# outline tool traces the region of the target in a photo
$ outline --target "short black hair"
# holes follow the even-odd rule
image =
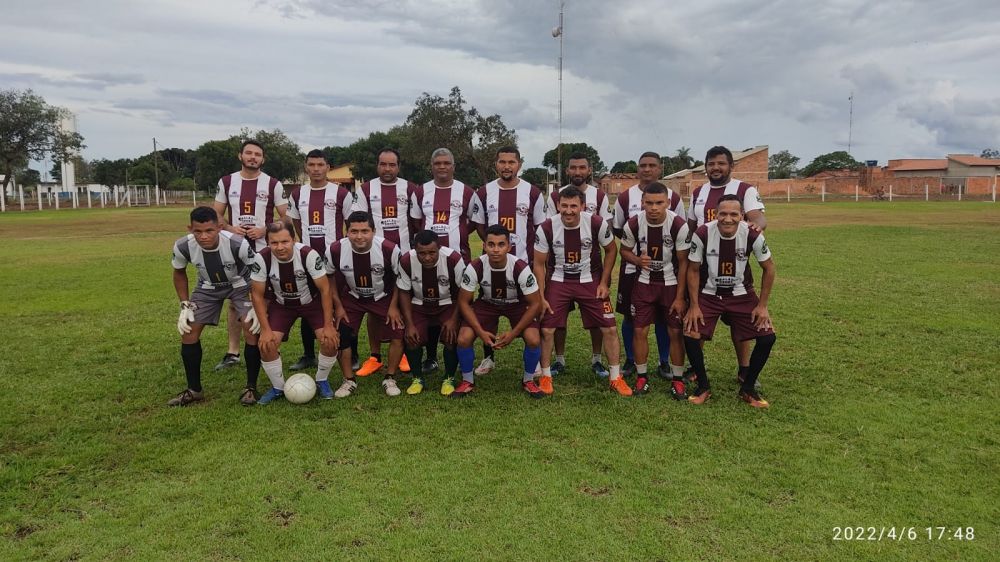
[[[514,153],[519,161],[521,160],[521,155],[519,149],[515,146],[511,145],[507,145],[499,148],[496,152],[496,158],[498,158],[501,153]]]
[[[653,182],[648,184],[643,191],[644,194],[666,194],[667,190],[666,186],[659,182]]]
[[[206,223],[211,222],[218,223],[219,219],[218,214],[214,208],[207,206],[200,206],[193,209],[190,214],[190,223]]]
[[[714,146],[707,151],[705,161],[708,162],[712,158],[721,155],[725,155],[729,164],[731,165],[735,162],[731,151],[727,148],[723,146]]]
[[[649,157],[655,158],[658,162],[662,162],[661,156],[656,152],[652,151],[647,151],[643,153],[639,157],[638,161],[644,158]]]
[[[282,218],[270,223],[266,226],[266,239],[271,234],[277,233],[287,229],[294,242],[295,236],[295,230],[292,221],[286,218]]]
[[[726,201],[733,201],[737,202],[740,206],[741,212],[743,209],[743,201],[738,195],[734,194],[726,194],[721,197],[717,203],[717,207]]]
[[[355,211],[350,214],[345,222],[349,226],[354,223],[364,222],[368,224],[373,231],[375,228],[375,224],[371,214],[365,211]]]
[[[259,149],[260,147],[262,154],[265,150],[261,142],[254,139],[245,139],[241,145],[240,149],[240,153],[242,153],[246,147],[246,146],[251,145],[257,146]]]
[[[379,150],[376,157],[377,162],[382,154],[387,153],[391,153],[395,155],[397,159],[397,164],[401,163],[401,157],[399,151],[390,147],[386,147]]]
[[[307,153],[306,158],[307,160],[311,158],[322,158],[326,162],[328,162],[326,155],[322,150],[318,149],[313,149]]]
[[[590,164],[589,157],[580,151],[571,153],[567,160],[567,164],[571,160],[586,160],[589,166]]]
[[[427,229],[418,232],[414,238],[414,247],[418,245],[440,244],[438,236],[434,231]]]
[[[581,203],[581,204],[585,203],[585,198],[583,192],[573,185],[568,186],[558,192],[558,200],[560,201],[564,198],[577,198]]]
[[[503,236],[509,241],[510,236],[510,232],[507,228],[500,224],[493,224],[488,226],[485,232],[487,236],[492,235],[496,235]]]

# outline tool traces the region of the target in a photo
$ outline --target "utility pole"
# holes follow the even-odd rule
[[[848,150],[848,154],[851,154],[852,137],[853,127],[853,90],[849,97],[850,106],[849,115],[849,131]]]
[[[559,92],[558,107],[558,115],[559,137],[557,148],[557,188],[562,187],[562,163],[561,156],[563,140],[563,133],[562,135],[563,123],[563,62],[564,9],[565,1],[560,0],[559,21],[558,26],[552,30],[552,36],[559,39],[558,78],[558,88]]]

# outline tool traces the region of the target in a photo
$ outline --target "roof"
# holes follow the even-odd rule
[[[947,159],[902,159],[898,160],[894,160],[889,167],[894,171],[913,171],[936,170],[943,170],[947,169],[948,165]]]
[[[948,155],[948,160],[953,160],[961,164],[969,166],[983,166],[1000,167],[1000,159],[989,159],[969,154],[952,154]]]
[[[762,151],[766,151],[769,147],[768,145],[760,145],[739,151],[733,152],[733,156],[734,164],[744,158]],[[705,171],[704,164],[684,170],[682,170],[666,176],[661,179],[672,179],[686,176],[686,175]]]

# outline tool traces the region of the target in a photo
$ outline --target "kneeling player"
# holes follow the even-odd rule
[[[447,396],[455,390],[452,380],[458,361],[455,346],[460,325],[457,299],[460,281],[467,265],[459,252],[447,247],[441,247],[436,233],[428,229],[418,232],[413,242],[414,248],[401,256],[399,276],[397,280],[400,307],[405,323],[405,351],[412,369],[413,381],[407,389],[407,394],[419,394],[424,387],[422,357],[430,327],[438,327],[441,340],[444,344],[444,378],[441,388],[441,394]]]
[[[642,211],[628,220],[623,228],[622,259],[639,270],[631,296],[631,309],[634,322],[634,335],[633,344],[637,376],[634,392],[638,395],[648,392],[647,360],[649,351],[648,340],[649,326],[662,320],[666,323],[670,339],[670,368],[672,376],[672,396],[679,401],[687,398],[683,377],[684,345],[682,338],[682,317],[686,310],[685,294],[688,250],[688,227],[685,220],[669,210],[669,200],[665,186],[653,181],[642,193]]]
[[[541,310],[541,301],[537,282],[527,263],[509,254],[509,232],[503,225],[495,224],[485,230],[484,255],[477,258],[465,269],[458,298],[458,306],[466,324],[461,328],[458,338],[458,357],[463,380],[452,394],[452,398],[462,398],[474,391],[474,351],[472,346],[477,336],[487,345],[497,350],[507,346],[517,337],[522,337],[525,344],[523,355],[524,372],[521,387],[533,398],[544,398],[544,394],[534,381],[540,355],[540,337],[537,318]],[[507,317],[512,330],[497,334],[500,316]],[[472,303],[473,293],[479,289],[479,298]]]
[[[755,340],[747,376],[742,382],[739,394],[742,400],[757,408],[766,408],[769,404],[759,396],[755,389],[755,383],[767,360],[776,338],[773,331],[767,305],[775,277],[775,265],[762,234],[750,228],[743,220],[742,200],[734,195],[725,195],[720,198],[717,208],[717,219],[698,228],[692,238],[688,257],[691,263],[687,273],[690,307],[685,318],[685,348],[698,380],[696,393],[688,399],[695,404],[703,404],[711,394],[699,339],[710,340],[718,320],[724,313],[729,320],[734,340],[741,341]],[[754,290],[749,258],[752,251],[763,271],[759,300]]]
[[[190,213],[189,234],[175,242],[173,249],[173,285],[182,305],[177,327],[182,339],[181,354],[187,380],[187,388],[167,403],[171,406],[183,406],[202,400],[201,371],[202,351],[200,335],[206,325],[217,325],[224,302],[228,298],[236,309],[243,328],[246,343],[244,351],[247,369],[247,384],[240,397],[241,404],[252,405],[257,401],[256,383],[260,367],[260,356],[254,331],[260,329],[249,298],[249,273],[254,257],[254,250],[243,237],[222,230],[217,212],[209,207],[197,207]],[[189,298],[189,287],[186,269],[188,262],[197,268],[197,286]]]
[[[251,271],[253,305],[261,324],[260,349],[264,370],[273,387],[259,399],[258,404],[264,405],[283,397],[284,380],[280,345],[296,319],[300,318],[312,328],[321,344],[316,377],[317,387],[322,397],[329,399],[332,395],[328,380],[329,372],[334,364],[339,337],[332,323],[332,297],[322,256],[309,246],[295,242],[293,227],[290,221],[282,220],[266,225],[267,247],[258,253]]]

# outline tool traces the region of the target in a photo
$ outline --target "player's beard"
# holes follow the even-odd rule
[[[576,187],[580,187],[587,183],[590,178],[589,176],[585,177],[575,176],[570,178],[571,184]]]
[[[709,181],[711,185],[716,186],[720,186],[728,184],[729,180],[730,180],[729,175],[723,175],[717,180],[709,176]]]

